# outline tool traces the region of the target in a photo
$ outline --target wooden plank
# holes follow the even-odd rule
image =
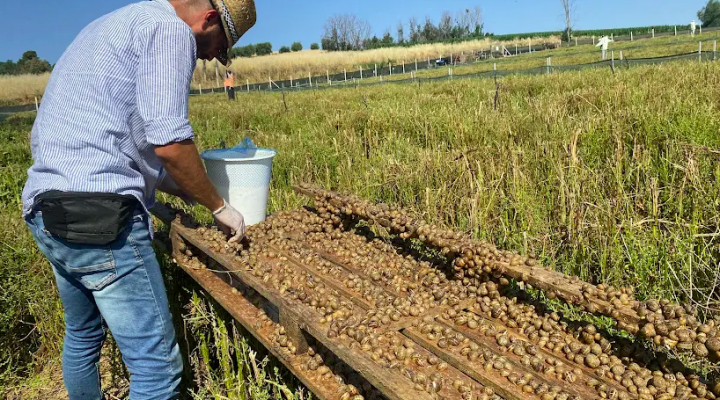
[[[506,265],[501,268],[501,273],[505,276],[524,281],[538,288],[553,293],[570,304],[582,305],[587,301],[595,305],[600,313],[614,318],[625,323],[638,324],[642,318],[630,307],[626,306],[620,307],[614,307],[608,302],[596,297],[584,299],[582,292],[582,285],[569,279],[565,274],[542,267],[531,267],[524,265],[516,266]],[[314,198],[332,192],[317,188],[293,186],[293,191]],[[372,220],[386,228],[391,228],[391,222],[382,218]],[[343,207],[344,203],[336,199],[331,199],[330,204],[338,208]],[[416,237],[417,225],[412,225],[406,229]],[[613,316],[612,310],[618,312]]]
[[[549,377],[537,372],[532,369],[525,366],[519,361],[520,357],[515,355],[510,352],[505,353],[500,350],[499,346],[493,338],[489,338],[485,336],[480,336],[479,333],[468,328],[461,328],[461,330],[455,329],[459,327],[440,321],[434,322],[444,328],[448,328],[461,333],[466,337],[475,342],[482,348],[488,349],[497,355],[505,357],[514,367],[516,371],[521,371],[532,374],[538,381],[545,382],[550,386],[556,385],[562,387],[571,394],[576,395],[583,399],[589,399],[598,397],[596,393],[587,391],[587,388],[580,385],[571,386],[562,380]],[[465,368],[456,367],[467,374],[467,365]]]
[[[493,389],[495,393],[507,400],[523,400],[532,398],[537,400],[538,396],[525,394],[521,389],[507,381],[507,379],[495,371],[486,372],[479,363],[470,366],[466,358],[441,349],[434,343],[426,339],[424,335],[414,328],[409,328],[402,331],[402,333],[449,364],[480,383],[485,386]]]
[[[588,367],[584,364],[576,363],[565,358],[563,353],[559,355],[543,347],[537,346],[539,352],[547,358],[551,358],[559,360],[564,364],[575,368],[579,368],[586,376],[580,377],[579,381],[588,381],[587,376],[604,383],[620,392],[627,392],[629,398],[634,399],[638,397],[637,395],[627,391],[621,384],[614,380],[606,378],[596,373],[596,369]],[[497,329],[504,329],[508,331],[520,341],[527,343],[532,343],[528,337],[518,329],[509,328],[500,321],[490,318],[477,312],[470,306],[467,311],[479,316],[483,320],[492,325]],[[475,336],[473,333],[475,331],[465,326],[457,326],[456,324],[455,328],[468,337]],[[583,343],[573,337],[573,341],[579,344]]]
[[[334,380],[322,380],[309,371],[303,371],[299,366],[299,362],[285,351],[274,344],[270,338],[272,327],[256,327],[258,308],[238,292],[233,291],[233,287],[225,282],[221,277],[210,271],[195,269],[183,262],[179,262],[176,254],[176,263],[191,277],[235,319],[280,361],[310,390],[319,398],[323,400],[339,400],[338,390],[339,386]]]
[[[415,400],[430,400],[434,399],[428,393],[419,391],[413,388],[412,382],[401,376],[386,373],[364,352],[350,348],[349,344],[338,340],[328,340],[326,333],[328,328],[320,326],[317,314],[302,305],[292,303],[265,286],[261,280],[239,267],[232,256],[211,251],[204,242],[198,233],[181,225],[177,221],[172,223],[171,236],[176,233],[223,266],[241,280],[286,313],[288,317],[298,321],[299,327],[321,343],[349,366],[354,369],[391,400],[405,400],[411,398]]]

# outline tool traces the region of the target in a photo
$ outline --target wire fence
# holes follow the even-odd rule
[[[702,42],[696,42],[694,38],[665,44],[649,44],[627,47],[617,52],[607,51],[608,60],[570,65],[552,65],[552,59],[542,54],[535,56],[530,55],[523,57],[524,61],[546,59],[547,65],[524,69],[503,69],[503,63],[493,63],[493,70],[484,71],[458,75],[454,74],[453,67],[485,63],[489,66],[488,59],[508,60],[513,57],[498,58],[491,52],[486,53],[486,57],[479,56],[475,59],[461,62],[453,56],[434,59],[418,60],[411,63],[404,63],[351,71],[279,81],[269,80],[263,83],[247,83],[235,87],[236,92],[321,89],[354,86],[365,86],[389,83],[402,83],[441,80],[457,78],[491,76],[505,76],[513,74],[535,74],[603,67],[610,68],[629,67],[633,65],[658,64],[671,61],[693,59],[700,61],[712,61],[716,60],[717,42],[712,40],[712,50],[702,48]],[[630,58],[623,55],[623,51],[682,45],[690,43],[699,43],[699,48],[697,52],[670,55],[646,58]],[[448,75],[430,77],[418,77],[417,72],[441,68],[448,68]],[[224,87],[191,90],[191,95],[200,95],[210,93],[221,93],[225,91]],[[599,53],[599,50],[565,53],[556,58],[566,58]],[[534,52],[539,52],[542,46],[534,46]],[[407,77],[399,80],[397,76]]]

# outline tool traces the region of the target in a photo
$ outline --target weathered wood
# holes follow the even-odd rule
[[[582,284],[571,280],[562,273],[538,266],[534,267],[523,265],[516,266],[506,265],[500,272],[505,276],[523,281],[545,291],[553,293],[570,304],[583,305],[586,301],[596,306],[598,312],[629,324],[638,324],[642,318],[629,306],[614,307],[608,302],[596,297],[584,298],[582,292]],[[333,193],[323,189],[292,186],[295,192],[314,198],[323,197],[323,193]],[[372,221],[386,228],[391,228],[391,222],[382,218],[372,219]],[[343,207],[344,203],[336,199],[330,199],[330,204],[338,208]],[[406,230],[416,236],[418,225],[410,225]]]
[[[320,326],[318,315],[304,306],[292,303],[270,289],[261,280],[239,267],[233,257],[213,251],[206,246],[200,235],[194,231],[183,226],[177,222],[172,223],[171,235],[177,234],[223,266],[237,277],[245,284],[255,290],[285,313],[286,317],[297,321],[300,328],[322,343],[339,358],[365,378],[375,387],[392,400],[405,400],[411,398],[415,400],[430,400],[434,399],[428,393],[413,389],[413,383],[404,377],[384,372],[366,353],[350,348],[349,343],[344,343],[339,340],[327,340],[327,328]]]
[[[270,338],[272,327],[256,327],[258,308],[239,293],[232,291],[233,287],[225,282],[221,277],[211,271],[194,269],[182,262],[176,263],[190,276],[236,320],[279,360],[310,390],[319,398],[323,400],[339,400],[338,390],[339,384],[333,380],[326,380],[318,379],[317,375],[309,371],[305,371],[300,367],[296,357],[292,357],[284,350],[275,345]]]
[[[576,363],[563,357],[564,353],[559,355],[543,347],[536,346],[541,354],[547,358],[551,358],[559,360],[563,363],[574,368],[578,368],[587,376],[579,377],[581,382],[587,382],[589,377],[602,382],[613,388],[619,392],[626,392],[630,399],[634,399],[638,397],[637,395],[627,391],[619,382],[607,378],[596,373],[596,369],[590,368],[583,364]],[[528,337],[518,329],[511,328],[499,321],[488,317],[470,307],[467,311],[479,316],[485,322],[491,324],[497,329],[503,329],[508,331],[520,341],[527,343],[533,343]],[[455,326],[456,329],[468,337],[475,336],[474,331],[464,326]],[[573,341],[579,344],[583,344],[578,340],[573,337]]]
[[[294,319],[293,315],[283,309],[279,309],[279,322],[284,328],[287,336],[295,346],[298,353],[306,353],[309,346],[305,334],[302,330],[298,321]]]

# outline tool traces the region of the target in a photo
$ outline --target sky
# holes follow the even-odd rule
[[[427,15],[437,24],[443,12],[449,10],[453,16],[458,11],[478,5],[482,8],[485,31],[498,34],[560,30],[564,28],[564,17],[560,0],[497,0],[493,1],[463,0],[366,0],[360,1],[324,0],[305,1],[291,0],[256,0],[259,21],[240,41],[238,45],[261,42],[271,42],[275,51],[298,40],[307,48],[314,42],[320,42],[325,21],[334,14],[352,13],[369,21],[375,34],[381,36],[388,27],[394,37],[398,22],[403,21],[407,35],[407,20],[414,15],[421,23]],[[95,19],[116,9],[137,1],[127,0],[1,0],[0,9],[0,60],[19,59],[25,50],[36,50],[40,56],[54,64],[82,28]],[[689,24],[708,0],[576,0],[575,29],[597,29],[660,25]]]

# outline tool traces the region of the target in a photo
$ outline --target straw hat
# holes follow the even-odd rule
[[[250,29],[256,23],[256,10],[254,0],[209,0],[215,10],[220,14],[223,27],[227,38],[228,46],[228,52],[236,44],[240,37]],[[228,55],[226,51],[218,56],[218,60],[227,66],[229,63]]]

